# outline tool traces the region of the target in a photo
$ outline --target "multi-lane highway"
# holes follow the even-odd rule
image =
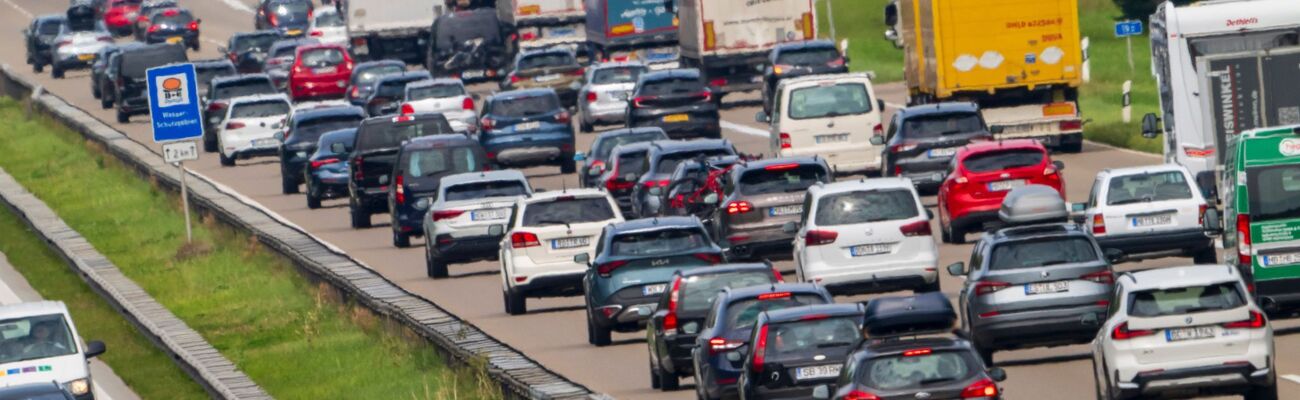
[[[615,334],[615,345],[598,349],[587,344],[582,299],[578,298],[530,300],[529,315],[512,317],[503,312],[499,266],[495,261],[452,266],[452,279],[435,281],[425,277],[421,245],[399,250],[392,246],[385,215],[374,216],[376,227],[364,230],[350,229],[345,199],[330,201],[320,210],[308,210],[302,195],[280,195],[278,162],[270,157],[240,162],[238,167],[221,167],[214,154],[207,154],[199,161],[186,164],[194,171],[227,186],[342,249],[409,290],[426,297],[557,372],[600,392],[627,399],[689,398],[695,395],[690,388],[667,394],[650,389],[644,334]],[[999,353],[996,361],[1009,371],[1004,393],[1010,399],[1072,399],[1093,397],[1093,381],[1084,345]],[[143,143],[150,143],[149,126],[145,117],[136,117],[131,124],[114,124],[111,110],[99,110],[98,102],[91,97],[85,71],[70,71],[66,79],[54,80],[47,74],[35,75],[24,65],[22,36],[13,33],[0,43],[0,60],[37,79],[44,87]],[[203,51],[191,55],[192,59],[217,57],[216,49],[231,33],[252,30],[254,0],[181,0],[181,4],[203,19]],[[1088,144],[1082,154],[1057,156],[1066,164],[1067,193],[1074,202],[1085,199],[1095,173],[1101,169],[1159,163],[1160,157]],[[741,100],[757,96],[731,96],[728,110],[723,112],[725,135],[744,153],[764,153],[767,148],[766,129],[753,122],[757,104]],[[1300,400],[1300,335],[1279,335],[1276,339],[1281,397]],[[33,15],[64,12],[67,2],[44,0],[1,0],[16,12],[0,12],[0,24],[18,30]],[[535,188],[576,187],[576,176],[558,174],[558,168],[527,169]],[[943,245],[940,266],[969,258],[970,246]],[[1191,259],[1168,259],[1121,265],[1120,270],[1189,264]],[[901,86],[883,84],[875,89],[887,101],[897,104],[904,100]],[[943,291],[954,296],[960,284],[956,278],[943,276]],[[1283,321],[1275,324],[1280,333],[1297,332],[1300,323]],[[595,135],[585,134],[578,138],[578,149],[585,149]],[[790,270],[789,261],[777,264]],[[486,92],[495,85],[476,88]]]

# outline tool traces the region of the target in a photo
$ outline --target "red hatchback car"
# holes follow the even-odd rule
[[[942,238],[945,243],[964,243],[966,232],[982,230],[985,224],[998,220],[997,213],[1006,194],[1011,190],[1018,187],[1037,184],[1055,188],[1065,199],[1065,190],[1061,172],[1064,167],[1063,163],[1051,160],[1047,149],[1036,140],[1014,140],[972,143],[958,150],[953,160],[952,170],[940,186],[938,200]]]
[[[132,32],[133,24],[137,17],[141,6],[142,0],[110,0],[106,5],[102,13],[106,27],[115,35],[120,36],[125,36]]]
[[[354,64],[346,49],[339,45],[327,44],[315,44],[298,47],[294,63],[290,69],[288,85],[292,99],[298,101],[309,99],[332,98],[342,98],[346,91]]]

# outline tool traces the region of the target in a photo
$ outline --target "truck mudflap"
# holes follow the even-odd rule
[[[1061,103],[1037,104],[1012,107],[982,109],[982,114],[997,140],[1018,139],[1037,139],[1052,147],[1067,147],[1077,143],[1075,137],[1081,138],[1083,131],[1083,122],[1077,110],[1077,104],[1070,102],[1059,102]]]

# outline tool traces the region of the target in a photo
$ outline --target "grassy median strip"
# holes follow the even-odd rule
[[[411,332],[370,314],[364,307],[338,302],[330,288],[314,285],[299,274],[289,262],[264,248],[255,239],[207,219],[195,226],[195,244],[186,245],[179,198],[154,186],[78,135],[47,120],[24,121],[19,103],[3,98],[0,109],[0,148],[6,149],[0,165],[47,204],[138,284],[199,333],[274,397],[286,399],[314,398],[496,398],[501,396],[481,368],[451,368],[428,344]]]

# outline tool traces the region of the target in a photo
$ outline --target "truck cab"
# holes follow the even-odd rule
[[[1270,314],[1294,313],[1300,306],[1300,207],[1296,207],[1296,199],[1300,198],[1300,124],[1277,128],[1252,130],[1243,133],[1227,144],[1223,175],[1225,183],[1223,192],[1225,232],[1223,242],[1226,253],[1237,255],[1229,258],[1241,271],[1261,307]],[[1217,216],[1206,215],[1206,224],[1217,224]]]

